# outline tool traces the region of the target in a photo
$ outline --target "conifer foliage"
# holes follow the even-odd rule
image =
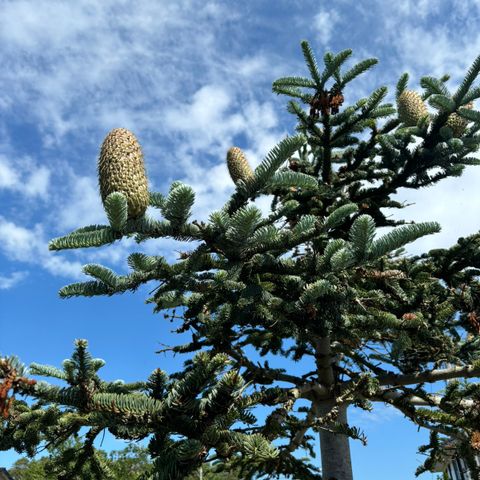
[[[102,192],[108,224],[83,227],[50,242],[50,250],[99,247],[134,235],[139,244],[148,239],[172,238],[191,242],[192,248],[171,264],[164,257],[133,253],[127,259],[131,272],[123,276],[99,264],[85,265],[84,272],[91,280],[62,287],[60,297],[111,295],[135,290],[149,281],[156,287],[148,300],[157,312],[175,310],[180,332],[191,332],[191,342],[171,348],[176,353],[195,352],[182,371],[169,377],[163,369],[156,369],[146,381],[130,384],[103,381],[98,374],[104,362],[91,356],[85,340],[76,340],[73,356],[61,368],[32,364],[27,371],[18,359],[6,356],[0,363],[0,408],[2,415],[0,448],[33,454],[41,443],[61,443],[87,427],[83,448],[72,451],[58,479],[80,478],[85,468],[97,478],[112,478],[107,465],[93,447],[94,439],[106,429],[120,439],[150,439],[151,471],[143,479],[183,479],[205,462],[216,460],[220,469],[238,468],[243,478],[274,478],[279,475],[300,479],[352,479],[347,439],[366,442],[366,435],[347,420],[348,407],[370,410],[373,402],[384,402],[401,411],[411,422],[432,431],[431,443],[421,449],[430,455],[417,474],[432,468],[440,453],[439,437],[453,439],[475,475],[480,475],[472,457],[478,452],[480,385],[469,379],[480,376],[480,234],[475,233],[447,249],[436,249],[419,256],[405,256],[402,247],[441,228],[436,222],[415,223],[387,217],[385,210],[405,207],[393,198],[399,188],[417,189],[460,174],[466,166],[480,163],[473,153],[479,148],[480,113],[474,107],[480,88],[473,85],[480,70],[480,57],[476,59],[455,93],[447,89],[447,78],[422,77],[418,91],[408,89],[408,73],[401,75],[396,87],[396,105],[384,102],[388,87],[382,86],[355,102],[348,93],[349,83],[378,63],[376,59],[366,59],[346,70],[344,64],[353,52],[325,53],[321,69],[308,42],[301,42],[309,77],[284,77],[274,82],[273,92],[291,97],[287,109],[297,118],[296,134],[281,141],[253,171],[240,148],[229,149],[227,160],[235,189],[229,200],[205,221],[190,220],[196,192],[178,180],[165,193],[149,192],[149,205],[160,212],[161,219],[129,214],[136,192],[110,188],[102,176]],[[245,351],[251,346],[262,356],[311,361],[312,368],[299,375],[251,359]],[[267,195],[272,199],[271,212],[265,217],[254,200]],[[441,380],[451,380],[443,394],[431,394],[426,386]],[[323,453],[321,462],[316,462],[312,431],[319,433]],[[31,375],[61,379],[64,387],[30,379]],[[257,420],[254,409],[260,405],[270,409],[264,423]],[[128,160],[115,143],[116,159]],[[306,449],[310,458],[299,458],[297,449]],[[300,399],[310,407],[294,407]],[[377,230],[382,227],[391,227],[386,234]]]

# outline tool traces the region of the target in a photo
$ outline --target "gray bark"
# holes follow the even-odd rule
[[[320,430],[320,444],[322,468],[322,480],[353,480],[349,442],[348,436],[333,433],[325,430]],[[335,385],[335,376],[331,364],[336,363],[337,359],[333,357],[331,350],[330,337],[314,338],[315,356],[317,369],[319,380],[324,387],[331,392],[331,388]],[[334,397],[329,400],[325,401],[314,400],[315,414],[318,417],[322,417],[330,412],[332,408],[337,405]],[[335,421],[342,423],[347,423],[347,405],[341,403],[337,406],[339,413]],[[328,423],[325,427],[329,427]]]
[[[335,434],[321,429],[320,434],[320,442],[322,469],[322,476],[323,480],[353,480],[353,475],[349,443],[349,439],[346,435]],[[336,421],[343,423],[347,423],[347,405],[342,405],[339,409],[339,414]],[[332,404],[326,404],[318,407],[318,411],[320,415],[330,412]]]

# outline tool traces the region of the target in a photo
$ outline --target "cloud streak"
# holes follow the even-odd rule
[[[15,164],[6,156],[0,154],[0,190],[7,190],[30,197],[47,198],[51,173],[47,167],[36,165],[30,158],[26,157],[22,159],[17,159]]]
[[[31,229],[25,228],[5,219],[0,216],[0,251],[8,258],[12,261],[27,264],[34,266],[40,266],[53,275],[67,276],[73,278],[78,278],[81,267],[81,263],[69,261],[63,256],[54,256],[49,253],[42,226],[38,224]],[[16,279],[19,280],[18,274]]]
[[[9,289],[20,283],[27,275],[27,273],[22,271],[16,271],[18,272],[14,272],[9,275],[0,275],[0,290],[4,290]]]

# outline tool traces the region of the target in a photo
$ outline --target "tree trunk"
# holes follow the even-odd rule
[[[334,434],[321,429],[320,434],[320,442],[322,469],[322,476],[323,480],[353,480],[353,476],[349,444],[349,439],[346,435]],[[339,413],[337,421],[343,423],[347,423],[347,406],[345,405],[339,407]],[[322,415],[330,411],[332,404],[318,406],[318,414]]]
[[[324,430],[320,430],[320,444],[322,468],[322,480],[353,480],[349,443],[349,438],[344,435],[330,433]],[[335,375],[331,364],[337,362],[332,357],[330,339],[327,335],[326,337],[314,338],[315,356],[317,369],[319,380],[325,387],[330,388],[336,383]],[[317,402],[313,403],[315,416],[319,417],[328,414],[335,405],[335,399]],[[347,405],[342,404],[338,406],[339,412],[338,416],[335,420],[341,423],[347,423]]]

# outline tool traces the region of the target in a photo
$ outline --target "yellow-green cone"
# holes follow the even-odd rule
[[[121,192],[126,196],[128,205],[128,218],[134,218],[144,215],[149,202],[148,184],[141,147],[133,133],[122,127],[109,132],[102,144],[98,164],[98,173],[101,198],[104,203],[108,195],[114,192]]]
[[[416,91],[405,90],[400,95],[397,102],[398,118],[406,126],[416,126],[421,118],[428,114],[428,110],[420,95]]]
[[[468,120],[465,119],[456,113],[452,113],[448,118],[446,125],[452,129],[454,137],[458,137],[462,136],[465,132],[466,128],[468,124]],[[473,107],[473,102],[469,102],[469,103],[463,106],[461,108],[472,109]]]
[[[227,153],[227,166],[231,177],[235,184],[240,180],[246,181],[253,177],[253,172],[243,152],[240,148],[236,147],[231,147]]]

